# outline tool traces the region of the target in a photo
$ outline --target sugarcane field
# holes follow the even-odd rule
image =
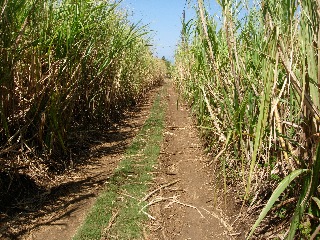
[[[0,240],[181,240],[320,239],[320,0],[314,0],[90,0],[0,0]]]

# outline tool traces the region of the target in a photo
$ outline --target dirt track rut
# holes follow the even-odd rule
[[[152,223],[150,240],[161,239],[183,240],[190,239],[194,240],[219,239],[230,239],[226,226],[228,226],[219,215],[216,211],[214,205],[214,186],[212,172],[205,166],[208,160],[205,154],[196,128],[193,123],[189,109],[186,105],[177,102],[178,98],[171,83],[168,83],[168,97],[167,95],[168,107],[166,117],[166,127],[164,141],[161,154],[156,181],[159,186],[178,180],[180,180],[176,185],[161,189],[161,193],[153,197],[164,200],[152,206],[151,211],[156,220]]]
[[[146,240],[181,240],[232,239],[228,231],[228,226],[214,206],[214,180],[212,171],[205,165],[208,161],[189,110],[185,104],[177,103],[177,95],[171,82],[166,81],[167,96],[163,99],[167,102],[166,128],[164,132],[164,140],[161,153],[156,171],[153,189],[177,181],[179,181],[152,194],[147,201],[160,200],[157,204],[151,204],[151,214],[155,219],[150,221],[145,227],[144,236]],[[114,134],[115,141],[103,142],[91,151],[98,156],[92,158],[87,168],[73,174],[75,178],[83,179],[99,177],[99,181],[95,180],[93,184],[94,189],[86,188],[82,186],[72,194],[68,195],[68,189],[65,198],[65,211],[54,212],[55,206],[51,207],[44,205],[39,211],[48,211],[45,216],[40,217],[36,214],[28,218],[28,224],[19,230],[24,233],[17,239],[32,240],[44,239],[57,240],[64,240],[71,239],[93,202],[96,195],[104,184],[97,186],[98,182],[103,183],[110,175],[120,160],[125,148],[147,117],[151,106],[150,102],[142,106],[142,111],[129,114],[129,118],[108,134]],[[92,197],[79,201],[72,200],[85,193],[91,193]],[[112,146],[119,143],[121,148]],[[53,204],[59,205],[59,200]],[[113,149],[111,152],[107,150]]]

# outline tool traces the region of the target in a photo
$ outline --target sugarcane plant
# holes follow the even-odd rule
[[[47,159],[51,162],[54,156],[68,156],[70,152],[68,141],[70,134],[78,129],[99,123],[104,124],[108,123],[119,115],[123,109],[128,107],[137,102],[150,87],[160,82],[165,75],[165,66],[161,60],[153,57],[152,53],[148,27],[140,24],[132,24],[129,20],[127,12],[120,7],[118,1],[45,0],[20,0],[14,1],[0,0],[0,167],[0,172],[14,172],[18,169],[29,169],[34,161],[41,161]]]
[[[256,231],[259,235],[271,229],[266,226],[272,219],[285,226],[267,236],[294,238],[299,237],[315,237],[319,231],[319,182],[320,152],[319,137],[320,109],[320,54],[319,50],[320,38],[319,22],[320,18],[320,2],[315,0],[301,1],[290,0],[254,1],[244,1],[222,0],[216,2],[220,5],[222,15],[220,21],[211,14],[209,8],[203,0],[198,0],[195,7],[197,16],[188,22],[183,21],[182,38],[175,57],[175,82],[192,107],[197,117],[199,126],[207,140],[208,147],[215,155],[213,162],[221,166],[221,174],[225,187],[228,182],[239,186],[239,195],[247,206],[247,210],[258,209],[264,201],[265,205],[247,238],[251,238]],[[282,216],[278,215],[280,205],[283,210]]]

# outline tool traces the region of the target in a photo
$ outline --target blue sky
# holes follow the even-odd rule
[[[180,35],[182,26],[181,22],[184,8],[186,11],[186,20],[193,18],[195,14],[194,6],[197,4],[197,0],[122,0],[121,6],[128,10],[129,14],[133,14],[130,20],[134,23],[141,21],[141,25],[149,24],[149,29],[154,31],[152,35],[154,40],[154,47],[153,47],[155,55],[160,58],[163,56],[170,61],[174,61],[174,54],[177,44],[181,37]],[[205,7],[209,12],[211,16],[215,16],[218,26],[221,25],[221,7],[218,5],[217,0],[204,0]],[[251,8],[253,5],[253,0],[238,0],[237,2],[244,4],[248,3]],[[240,19],[248,12],[243,7],[239,14]]]
[[[143,24],[150,24],[149,28],[154,31],[152,34],[154,41],[155,54],[159,57],[165,56],[168,60],[173,60],[174,52],[175,47],[180,37],[181,27],[181,21],[182,15],[186,0],[123,0],[122,5],[131,12],[133,13],[132,21],[136,22],[141,20]]]
[[[150,24],[149,27],[150,29],[154,30],[153,37],[154,35],[154,49],[156,56],[160,57],[164,56],[173,62],[174,52],[177,44],[180,39],[181,26],[181,22],[183,11],[186,6],[186,18],[189,19],[193,17],[194,11],[192,7],[196,2],[196,0],[187,0],[190,2],[189,7],[186,4],[186,0],[123,0],[122,6],[129,10],[129,13],[133,13],[132,21],[137,22],[141,19],[143,24]],[[214,0],[209,2],[215,2]]]

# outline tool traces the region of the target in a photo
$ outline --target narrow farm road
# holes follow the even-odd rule
[[[14,238],[26,240],[70,240],[75,234],[77,230],[84,220],[86,215],[94,204],[95,200],[118,165],[121,160],[126,149],[132,141],[148,117],[153,102],[160,88],[150,91],[144,102],[123,114],[123,120],[106,130],[102,129],[98,135],[91,139],[93,143],[91,148],[88,153],[88,159],[82,164],[76,165],[75,169],[56,177],[55,181],[57,186],[49,193],[45,197],[44,202],[35,212],[20,217],[9,222],[10,232],[15,233],[10,238]]]
[[[181,240],[190,239],[194,240],[219,239],[232,239],[231,235],[232,228],[215,209],[214,204],[214,178],[206,165],[209,161],[206,156],[196,128],[193,121],[188,107],[184,104],[178,101],[177,93],[174,89],[172,83],[168,83],[167,88],[168,94],[167,98],[168,104],[166,119],[166,127],[163,146],[159,162],[156,184],[160,190],[149,200],[152,204],[151,211],[151,215],[155,218],[150,227],[151,233],[148,239],[153,240],[160,239]]]
[[[204,152],[203,147],[189,109],[185,104],[178,102],[178,96],[170,80],[166,80],[164,87],[168,94],[163,99],[167,101],[166,126],[164,133],[164,139],[158,165],[155,171],[154,182],[150,189],[151,193],[147,200],[150,206],[150,221],[145,225],[144,240],[180,240],[233,239],[233,230],[223,216],[215,207],[215,197],[217,193],[214,189],[214,178],[213,173],[206,165],[209,160]],[[147,102],[141,106],[139,111],[127,113],[124,121],[107,131],[100,143],[94,146],[90,151],[91,158],[88,165],[79,166],[76,172],[72,173],[61,182],[61,186],[49,194],[46,198],[54,197],[54,201],[49,201],[36,213],[32,214],[28,217],[11,223],[11,228],[17,232],[16,239],[31,240],[67,240],[72,238],[83,221],[98,194],[121,160],[125,150],[147,118],[154,98],[158,90],[155,90],[150,96]]]

